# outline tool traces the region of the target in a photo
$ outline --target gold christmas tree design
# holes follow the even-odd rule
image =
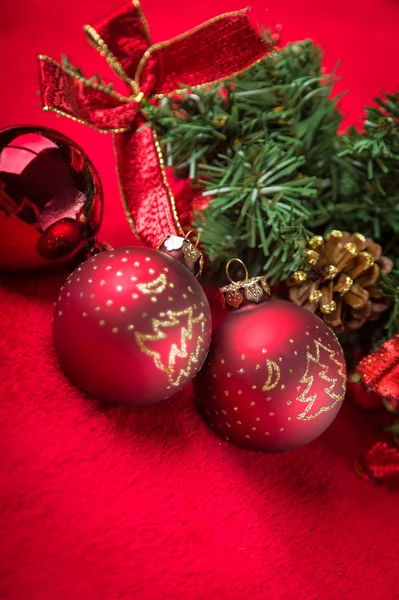
[[[314,340],[315,350],[313,354],[309,351],[307,353],[307,360],[305,372],[300,381],[301,384],[305,384],[305,388],[297,398],[299,402],[307,403],[306,407],[301,413],[297,415],[297,419],[306,420],[313,419],[323,412],[329,411],[339,402],[345,397],[345,386],[346,378],[344,370],[344,364],[335,358],[336,352],[325,346],[317,340]],[[314,383],[315,376],[319,377],[323,380],[330,384],[324,391],[327,397],[323,394],[311,393],[311,389]],[[321,361],[321,351],[325,351],[328,361],[333,364],[323,364]],[[334,371],[334,377],[329,377],[328,373],[331,367]],[[316,375],[311,374],[312,370]]]
[[[181,311],[177,311],[167,310],[165,319],[152,319],[152,327],[154,333],[148,334],[137,332],[135,334],[136,340],[142,352],[153,358],[156,366],[167,374],[169,384],[173,386],[178,386],[183,378],[189,377],[193,365],[198,362],[201,349],[204,344],[205,320],[203,312],[194,318],[193,313],[193,308],[189,307]],[[172,327],[179,327],[180,331],[180,345],[173,343],[168,349],[166,360],[163,360],[160,352],[151,347],[152,344],[168,338],[167,334],[164,330]],[[199,324],[200,333],[196,335],[196,343],[194,351],[190,355],[188,361],[185,367],[180,369],[176,368],[176,358],[187,358],[188,354],[187,342],[192,340],[194,332],[194,324]],[[187,326],[181,326],[181,321],[186,321]]]

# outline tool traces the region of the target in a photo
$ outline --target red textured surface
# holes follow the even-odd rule
[[[399,551],[397,491],[356,479],[352,466],[353,457],[378,439],[381,427],[374,417],[346,404],[329,430],[310,446],[292,453],[273,456],[253,455],[219,440],[199,418],[189,391],[163,404],[138,410],[105,408],[81,394],[60,373],[51,346],[51,311],[61,280],[51,277],[37,281],[8,280],[0,286],[0,516],[0,598],[7,600],[81,600],[130,599],[195,600],[366,599],[398,599],[397,573],[392,564]],[[90,154],[103,180],[106,197],[103,237],[115,245],[128,244],[132,239],[119,199],[110,139],[75,124],[39,113],[37,90],[36,55],[40,52],[56,56],[63,50],[88,71],[102,68],[100,60],[85,42],[80,26],[114,6],[113,0],[89,0],[61,5],[47,0],[1,2],[0,51],[2,82],[0,126],[33,122],[55,127],[74,138]],[[284,24],[285,40],[311,36],[326,46],[326,64],[330,67],[342,57],[342,88],[352,88],[342,107],[352,121],[376,92],[399,88],[399,67],[396,60],[399,5],[394,0],[368,1],[283,2],[255,0],[253,22]],[[147,0],[144,4],[155,42],[180,32],[220,12],[245,6],[242,0],[194,3],[177,0],[172,9],[156,0]]]

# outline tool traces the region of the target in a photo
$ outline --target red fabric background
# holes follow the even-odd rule
[[[104,408],[75,389],[59,371],[51,346],[51,309],[61,279],[50,277],[34,281],[6,280],[0,287],[0,517],[0,597],[5,600],[79,600],[132,599],[194,600],[367,599],[399,599],[396,559],[399,553],[397,491],[356,479],[352,465],[354,456],[379,438],[380,424],[346,403],[334,424],[320,439],[300,451],[274,456],[253,455],[218,440],[197,415],[190,390],[171,401],[142,410]],[[105,187],[106,207],[102,237],[115,245],[133,242],[119,199],[110,138],[63,119],[40,113],[35,55],[42,52],[57,58],[62,50],[88,71],[105,69],[85,40],[80,28],[115,5],[114,0],[57,3],[46,0],[0,1],[0,71],[2,78],[0,125],[39,123],[58,128],[83,146],[99,169]],[[326,47],[326,65],[330,67],[341,57],[342,88],[352,89],[341,105],[348,120],[352,122],[375,93],[399,88],[397,45],[399,6],[397,0],[327,0],[316,5],[313,1],[253,0],[253,23],[284,24],[284,41],[311,36]],[[244,6],[244,0],[193,3],[177,0],[170,6],[157,0],[143,0],[155,42],[176,34],[218,13]]]

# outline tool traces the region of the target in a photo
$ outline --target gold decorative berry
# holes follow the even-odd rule
[[[245,295],[247,299],[247,300],[258,303],[262,298],[264,294],[264,293],[260,285],[256,282],[255,282],[245,286]]]
[[[381,313],[387,309],[388,302],[379,288],[380,271],[387,273],[391,271],[393,264],[389,258],[382,256],[381,246],[359,233],[351,234],[333,229],[326,237],[324,242],[320,235],[314,237],[308,242],[307,259],[310,268],[308,272],[298,271],[291,276],[287,282],[289,289],[289,296],[292,301],[319,315],[334,331],[355,330],[362,326],[366,321],[378,319]]]
[[[189,262],[195,262],[200,257],[201,253],[199,249],[190,242],[188,243],[183,245],[182,250],[183,255],[186,261]]]

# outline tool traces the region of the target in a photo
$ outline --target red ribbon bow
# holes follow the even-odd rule
[[[54,111],[90,126],[101,132],[113,134],[119,183],[127,217],[136,235],[154,247],[159,246],[168,234],[182,234],[173,196],[166,178],[161,150],[153,127],[141,127],[147,122],[142,107],[143,101],[181,93],[180,84],[196,87],[207,85],[229,78],[249,67],[267,54],[269,47],[250,25],[246,10],[221,15],[180,36],[162,43],[151,45],[147,22],[137,1],[116,10],[109,16],[98,20],[95,24],[84,28],[90,42],[105,58],[110,66],[129,88],[131,94],[124,96],[99,83],[87,80],[45,56],[39,57],[42,102],[44,111]]]

